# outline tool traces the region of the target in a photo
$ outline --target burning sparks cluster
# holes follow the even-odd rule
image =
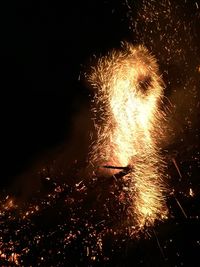
[[[103,265],[110,260],[112,266],[126,266],[133,259],[135,265],[162,266],[183,266],[187,248],[196,251],[199,256],[200,239],[199,234],[199,196],[200,192],[199,179],[200,161],[199,138],[199,75],[200,71],[197,40],[199,25],[199,5],[196,1],[142,0],[136,18],[132,15],[135,10],[135,1],[125,1],[128,9],[127,16],[130,22],[131,36],[134,32],[134,42],[144,44],[156,55],[164,73],[167,92],[173,107],[178,106],[173,119],[166,127],[172,129],[177,122],[176,130],[172,135],[172,139],[176,136],[175,142],[164,147],[167,154],[166,161],[168,167],[169,187],[171,192],[166,201],[165,164],[159,148],[165,134],[166,116],[162,110],[164,93],[164,86],[156,60],[145,47],[124,43],[120,49],[111,51],[108,55],[100,58],[87,77],[94,93],[92,107],[95,130],[93,136],[89,157],[88,176],[76,175],[81,167],[75,164],[73,174],[66,178],[67,182],[60,181],[64,174],[57,169],[52,174],[47,166],[38,174],[41,182],[41,189],[26,201],[20,201],[9,192],[1,192],[0,201],[0,266],[97,266]],[[169,219],[165,221],[165,231],[155,221],[165,219],[168,215]],[[187,13],[188,7],[193,3],[193,12]],[[152,234],[156,237],[148,239],[148,247],[145,238]],[[159,260],[158,247],[162,255]],[[151,260],[154,252],[154,265]],[[185,265],[193,266],[191,261]],[[169,134],[166,139],[168,144]]]
[[[94,90],[94,102],[93,109],[95,126],[98,134],[96,142],[92,145],[90,159],[93,166],[100,167],[106,167],[111,170],[109,174],[116,176],[116,169],[120,167],[129,169],[128,173],[124,173],[123,179],[127,181],[128,199],[130,205],[128,216],[134,227],[140,229],[147,225],[152,225],[156,220],[167,216],[167,211],[164,199],[164,192],[165,188],[162,178],[163,163],[159,154],[158,141],[162,133],[161,123],[165,118],[164,114],[160,109],[160,105],[162,101],[164,85],[158,71],[158,67],[155,58],[142,46],[135,47],[125,42],[120,51],[112,51],[109,55],[99,59],[96,67],[92,69],[89,80]],[[106,175],[106,172],[101,168],[102,175]]]

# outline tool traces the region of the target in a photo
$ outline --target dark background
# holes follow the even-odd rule
[[[0,142],[1,168],[0,181],[1,187],[10,186],[21,175],[27,172],[27,184],[31,183],[32,166],[37,162],[41,162],[50,155],[54,158],[54,149],[59,146],[64,150],[71,137],[74,121],[89,107],[90,99],[90,92],[83,79],[83,73],[89,64],[93,54],[97,55],[107,53],[110,49],[119,47],[122,40],[145,44],[158,60],[163,77],[166,84],[165,95],[171,103],[170,110],[168,114],[169,130],[164,150],[166,155],[169,189],[169,195],[167,201],[171,217],[155,229],[155,234],[152,239],[135,242],[131,241],[115,243],[108,241],[108,245],[103,256],[110,255],[112,260],[110,265],[95,265],[99,266],[134,266],[128,261],[140,266],[197,266],[196,261],[199,260],[200,239],[199,235],[200,201],[199,197],[200,193],[199,173],[200,167],[200,129],[199,125],[200,107],[200,73],[198,69],[200,64],[200,28],[199,1],[175,0],[169,5],[167,0],[157,1],[117,1],[113,0],[55,1],[42,1],[38,2],[28,0],[12,3],[7,1],[1,6],[0,27],[0,133]],[[22,226],[22,237],[17,237],[20,241],[20,249],[29,239],[38,250],[27,255],[27,265],[31,257],[34,262],[41,262],[34,255],[48,255],[48,248],[55,248],[55,253],[47,257],[50,263],[60,257],[60,241],[66,231],[57,230],[57,237],[49,235],[50,230],[41,228],[50,221],[45,214],[36,214],[32,230]],[[65,256],[73,262],[68,266],[81,266],[80,260],[86,255],[79,256],[84,251],[78,238],[68,250],[62,249],[62,259],[65,264]],[[76,225],[67,224],[67,230],[81,229],[82,223],[96,212],[84,213],[84,204],[79,211],[79,202],[77,202],[77,213],[83,215],[83,221]],[[4,235],[15,235],[13,224],[6,218],[0,230],[9,229]],[[65,214],[61,220],[64,224],[66,214],[64,206],[62,211],[59,201],[54,208],[55,226],[53,230],[57,229],[57,217],[60,210]],[[35,245],[35,235],[42,230],[49,239],[44,238],[46,243]],[[87,236],[90,243],[89,229],[83,226],[82,240]],[[172,159],[176,160],[182,174],[180,178]],[[176,198],[181,203],[187,215],[186,217],[177,203]],[[190,187],[194,193],[194,198],[189,195]],[[83,122],[81,133],[87,129]],[[96,192],[93,197],[95,210]],[[99,192],[104,187],[99,184]],[[116,246],[114,252],[111,246]],[[75,137],[72,142],[77,142]],[[20,220],[19,225],[24,225]],[[26,241],[22,238],[27,236]],[[17,229],[17,224],[14,220]]]
[[[185,87],[188,93],[194,85],[191,80],[198,76],[197,71],[199,60],[199,18],[198,1],[188,1],[176,0],[171,7],[173,11],[169,16],[161,11],[157,17],[155,10],[159,11],[159,5],[154,2],[142,1],[116,1],[112,0],[98,1],[89,0],[83,1],[66,1],[59,3],[52,1],[42,1],[38,3],[29,0],[12,4],[7,2],[1,9],[1,32],[0,55],[1,72],[0,74],[1,102],[0,120],[1,124],[1,176],[0,180],[2,185],[8,184],[18,175],[28,169],[30,165],[48,150],[66,141],[69,137],[73,121],[75,117],[89,101],[89,91],[83,81],[81,72],[89,63],[89,59],[94,55],[104,54],[111,49],[119,47],[122,40],[127,40],[133,43],[144,43],[156,56],[160,64],[162,74],[167,85],[165,95],[177,103],[183,94],[181,88]],[[199,112],[196,107],[197,103],[189,115],[184,109],[189,110],[187,103],[193,101],[194,93],[189,99],[186,92],[182,105],[176,113],[182,113],[184,118],[175,116],[176,123],[172,123],[178,130],[182,127],[178,121],[184,120],[187,115],[193,120],[193,114]],[[163,34],[168,37],[162,39],[158,39]],[[142,2],[145,2],[146,9],[142,7]],[[180,96],[175,93],[177,90],[181,92]],[[164,2],[167,10],[169,6]],[[196,93],[196,99],[200,94]],[[151,11],[147,11],[149,6]],[[180,27],[185,24],[185,28]],[[196,122],[195,126],[198,131]]]
[[[42,1],[38,3],[29,0],[11,4],[7,4],[2,8],[0,56],[1,72],[0,76],[1,100],[0,120],[1,124],[1,180],[2,185],[11,182],[13,178],[28,168],[32,161],[48,149],[63,142],[68,137],[72,121],[75,115],[88,100],[88,91],[79,80],[81,68],[94,53],[104,52],[111,47],[119,46],[120,41],[125,38],[128,28],[127,23],[122,21],[124,14],[120,15],[121,8],[126,8],[121,4],[117,4],[113,1],[65,1],[61,2],[49,1]]]

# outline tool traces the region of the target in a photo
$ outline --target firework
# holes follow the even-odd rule
[[[165,218],[167,214],[163,191],[165,190],[162,179],[163,162],[160,155],[158,145],[158,140],[162,134],[162,122],[165,118],[164,114],[160,109],[160,105],[162,101],[164,85],[158,70],[158,66],[155,59],[144,46],[139,46],[135,47],[127,43],[123,43],[120,51],[114,50],[106,56],[99,59],[96,67],[93,68],[88,78],[91,85],[94,89],[94,102],[93,106],[94,122],[97,132],[97,141],[94,141],[91,147],[90,160],[92,166],[96,167],[95,172],[99,175],[98,166],[108,166],[100,171],[103,175],[110,174],[115,175],[118,167],[124,168],[128,167],[132,170],[123,176],[128,182],[128,193],[130,205],[128,216],[133,223],[134,228],[142,229],[146,225],[152,225],[158,219]]]

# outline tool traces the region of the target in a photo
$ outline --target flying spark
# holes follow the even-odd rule
[[[158,67],[155,59],[144,46],[139,46],[135,47],[127,43],[123,43],[121,51],[114,50],[106,56],[99,59],[97,65],[92,71],[88,78],[91,85],[94,89],[94,102],[93,109],[95,126],[98,132],[97,141],[93,143],[91,150],[90,161],[93,166],[107,166],[107,174],[116,174],[117,168],[124,168],[124,165],[132,170],[123,177],[129,181],[129,185],[130,211],[128,215],[136,228],[142,229],[146,225],[153,225],[155,220],[167,217],[167,210],[163,193],[165,187],[162,178],[163,163],[158,148],[158,139],[163,136],[162,129],[162,123],[165,119],[165,114],[160,110],[160,105],[162,101],[164,85],[158,71]],[[106,171],[101,170],[104,176]],[[121,166],[115,168],[112,166]]]

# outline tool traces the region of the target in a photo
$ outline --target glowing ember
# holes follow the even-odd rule
[[[92,179],[87,179],[89,166],[85,171],[85,158],[74,160],[75,151],[68,149],[68,143],[63,145],[64,154],[56,152],[49,161],[41,156],[41,163],[30,169],[26,174],[27,184],[21,188],[21,177],[17,186],[0,190],[0,266],[132,266],[136,265],[149,266],[195,266],[199,259],[200,238],[199,231],[200,212],[199,203],[200,185],[199,181],[200,155],[199,109],[200,105],[199,83],[200,73],[199,50],[199,4],[194,1],[149,0],[135,1],[121,1],[100,1],[107,11],[99,9],[100,13],[96,13],[99,3],[90,5],[89,13],[98,19],[91,36],[86,34],[88,46],[91,41],[92,47],[88,47],[87,52],[94,46],[95,33],[100,39],[107,25],[113,26],[118,16],[120,26],[115,29],[109,26],[106,39],[98,44],[110,45],[111,38],[107,38],[111,28],[115,41],[117,31],[121,31],[126,20],[123,10],[127,9],[130,34],[126,35],[127,31],[118,33],[137,43],[145,44],[150,50],[155,52],[163,71],[167,90],[166,95],[171,108],[167,124],[160,106],[163,96],[163,83],[159,76],[157,63],[144,47],[134,47],[125,43],[121,51],[114,51],[107,56],[100,59],[90,75],[89,80],[95,89],[93,110],[97,136],[94,137],[90,156]],[[169,192],[167,199],[170,219],[165,221],[161,226],[153,222],[167,216],[167,211],[164,198],[163,169],[165,165],[159,151],[160,139],[166,158]],[[40,181],[41,189],[33,194],[29,191],[35,178]],[[75,50],[71,49],[71,42],[69,47],[73,62],[78,62],[80,58],[75,44]],[[72,151],[73,164],[65,171],[67,161],[63,155],[71,156]],[[81,121],[82,115],[76,123],[80,127],[86,120]],[[99,20],[103,15],[109,15],[109,20]],[[80,136],[75,134],[72,139],[76,141]],[[163,131],[167,137],[162,143]],[[102,28],[99,28],[99,22],[103,22]],[[78,36],[77,27],[73,33]]]
[[[7,196],[4,203],[1,205],[0,213],[2,213],[4,211],[13,209],[17,208],[17,206],[14,202],[14,199],[9,197],[10,196]]]
[[[164,118],[164,115],[159,108],[163,95],[163,83],[158,72],[158,67],[155,58],[142,46],[135,47],[126,43],[122,47],[122,51],[112,51],[109,55],[99,59],[97,66],[93,70],[89,77],[89,81],[95,89],[95,93],[93,110],[95,126],[98,132],[97,141],[92,146],[91,150],[90,161],[93,166],[112,166],[129,167],[131,171],[124,175],[124,179],[129,180],[128,193],[130,199],[131,205],[129,216],[136,227],[141,229],[146,225],[152,225],[156,219],[162,219],[166,217],[167,213],[163,193],[164,188],[162,180],[162,174],[163,164],[158,149],[157,142],[162,132],[161,122]],[[117,169],[113,167],[109,169],[109,174],[116,174]],[[107,174],[101,168],[101,175]],[[99,173],[98,168],[95,173]]]

